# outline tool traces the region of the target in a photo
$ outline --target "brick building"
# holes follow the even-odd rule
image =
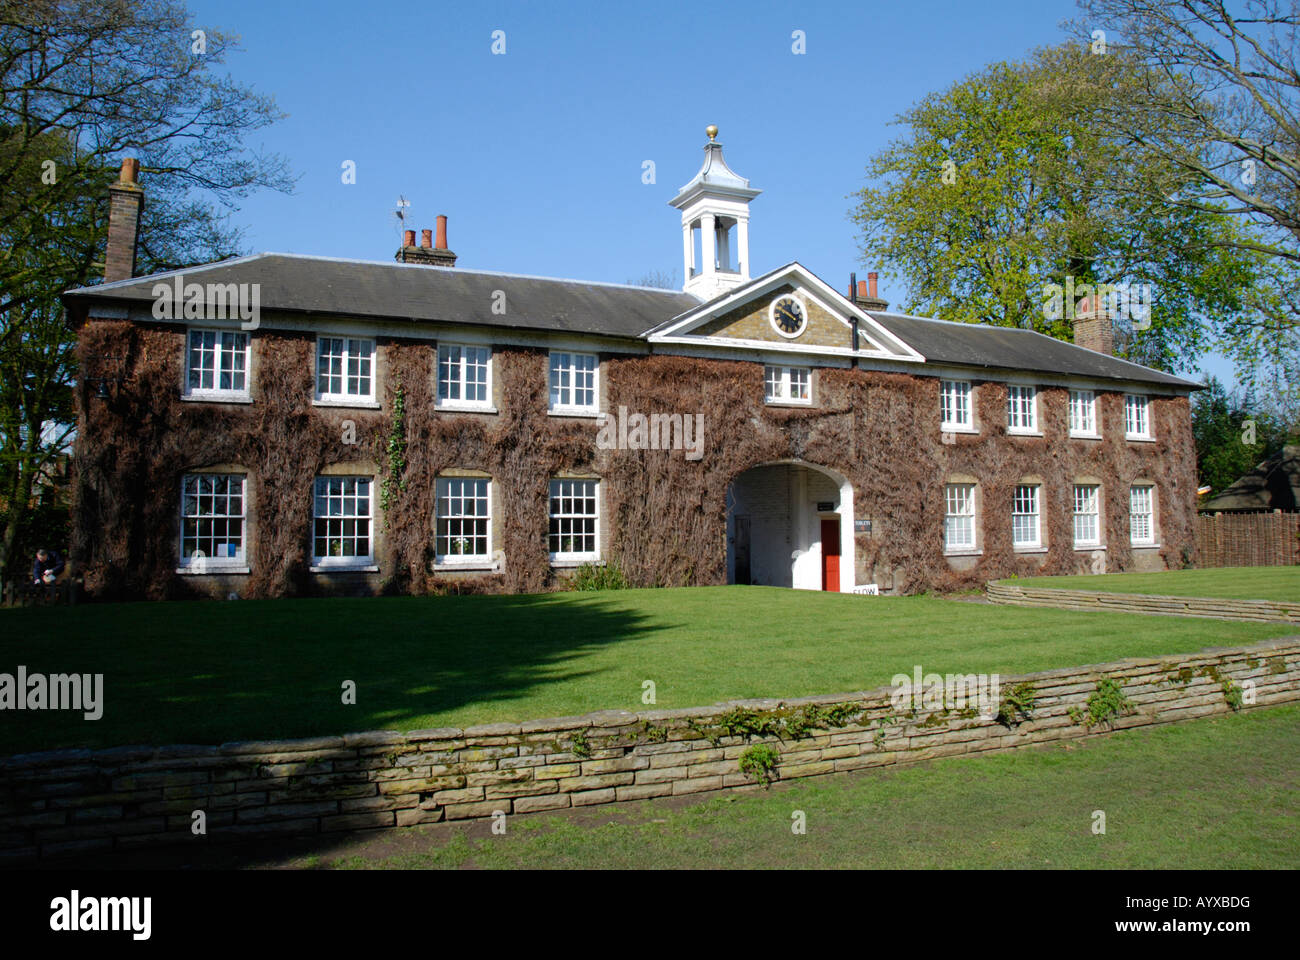
[[[840,292],[794,261],[756,278],[749,275],[749,210],[758,192],[727,166],[712,127],[702,168],[671,203],[681,212],[686,283],[681,291],[464,270],[447,246],[445,217],[420,240],[409,230],[393,264],[266,253],[144,278],[133,277],[136,220],[144,195],[130,161],[114,191],[105,283],[65,294],[81,352],[73,560],[99,596],[280,595],[331,593],[542,590],[557,587],[581,563],[617,563],[635,585],[756,583],[838,591],[876,582],[885,593],[974,585],[999,575],[1181,567],[1192,558],[1196,477],[1188,398],[1193,383],[1110,356],[1110,321],[1093,315],[1077,322],[1074,345],[1023,330],[944,322],[890,312],[870,279]]]

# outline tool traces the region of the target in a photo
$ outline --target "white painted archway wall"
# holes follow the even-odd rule
[[[840,592],[851,592],[855,585],[855,546],[853,532],[854,501],[851,483],[836,471],[803,461],[785,460],[758,465],[752,469],[786,466],[798,468],[790,471],[791,482],[787,497],[789,513],[789,559],[779,558],[780,563],[789,563],[791,586],[796,589],[820,590],[822,562],[821,517],[817,509],[817,501],[828,499],[829,490],[816,490],[819,478],[828,479],[835,490],[840,529]],[[728,547],[728,579],[735,582],[733,520],[736,511],[729,502],[727,521]],[[769,559],[754,554],[750,566],[757,572],[769,564]],[[761,533],[755,528],[754,535],[758,539]],[[741,482],[742,473],[732,484]]]

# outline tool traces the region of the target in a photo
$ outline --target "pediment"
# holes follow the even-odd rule
[[[919,352],[893,334],[842,295],[797,263],[791,263],[698,306],[651,331],[647,338],[652,342],[709,344],[768,352],[815,353],[884,358],[916,362],[925,360]],[[853,350],[853,329],[855,321],[858,329],[858,350]]]

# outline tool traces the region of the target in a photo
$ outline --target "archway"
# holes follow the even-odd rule
[[[851,592],[855,584],[852,485],[844,476],[828,468],[800,461],[786,460],[754,466],[737,475],[727,487],[727,575],[729,583],[745,583],[818,590]]]

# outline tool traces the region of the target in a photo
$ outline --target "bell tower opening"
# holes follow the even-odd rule
[[[694,178],[684,186],[670,204],[682,212],[685,290],[707,300],[720,295],[750,279],[748,236],[749,202],[762,191],[749,188],[749,180],[739,176],[727,166],[722,153],[722,145],[716,141],[717,127],[711,125],[705,130],[710,140],[706,143],[704,164]]]

